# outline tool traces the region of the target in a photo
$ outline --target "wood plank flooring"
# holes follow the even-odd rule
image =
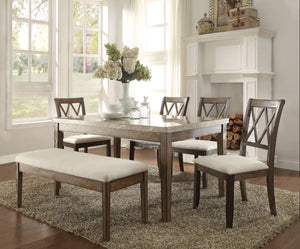
[[[41,249],[45,248],[50,249],[102,249],[105,248],[92,243],[85,239],[72,235],[72,234],[27,217],[21,214],[0,205],[0,249]],[[264,247],[264,249],[298,249],[300,244],[300,219],[280,234],[273,240]],[[300,180],[298,172],[280,169],[276,169],[275,174],[275,187],[290,190],[288,191],[299,192],[300,186]],[[155,152],[150,150],[136,150],[136,160],[142,161],[150,165],[156,165],[156,161]],[[0,181],[15,179],[15,173],[16,169],[14,164],[8,164],[6,165],[0,165]],[[265,185],[265,178],[257,178],[250,181],[251,183]],[[105,155],[105,152],[103,148],[92,150],[93,153]],[[185,171],[189,172],[193,172],[193,165],[189,164],[185,164]],[[122,158],[128,158],[128,150],[123,147],[122,152]],[[178,160],[174,157],[174,169],[179,170]]]

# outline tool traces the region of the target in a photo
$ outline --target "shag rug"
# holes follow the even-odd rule
[[[16,209],[16,188],[15,181],[0,182],[0,200],[1,204],[31,217],[82,237],[108,248],[140,248],[210,248],[234,248],[259,248],[273,238],[285,228],[299,217],[299,194],[284,190],[276,189],[275,192],[278,216],[270,216],[266,187],[247,183],[248,202],[242,202],[238,182],[235,188],[234,228],[230,229],[225,229],[225,198],[218,198],[217,180],[209,179],[208,189],[202,190],[199,209],[192,209],[193,189],[193,175],[186,173],[174,172],[172,186],[172,221],[167,223],[159,221],[161,217],[160,184],[156,168],[150,167],[149,172],[149,223],[145,225],[141,221],[139,185],[129,187],[112,193],[111,200],[111,242],[102,243],[101,193],[88,190],[66,184],[62,184],[61,194],[58,198],[53,196],[53,181],[39,177],[25,177],[23,184],[23,208]]]

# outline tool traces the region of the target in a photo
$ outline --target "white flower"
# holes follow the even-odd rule
[[[136,59],[128,58],[123,58],[123,67],[124,69],[127,73],[131,74],[135,71]]]
[[[130,47],[124,46],[122,55],[123,55],[124,58],[131,58],[136,60],[138,57],[139,49],[136,47],[131,49],[129,48]]]
[[[100,78],[104,78],[102,79],[107,78],[107,74],[103,67],[101,66],[99,66],[95,73],[95,77]]]
[[[113,61],[110,60],[106,61],[103,67],[107,75],[107,79],[108,78],[115,80],[118,80],[122,78],[122,71],[121,66],[120,66],[118,61]]]

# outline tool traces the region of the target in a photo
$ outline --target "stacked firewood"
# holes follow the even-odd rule
[[[243,124],[243,116],[239,114],[231,113],[229,116],[229,123],[227,126],[227,149],[236,150],[238,150],[240,147],[240,143],[242,130]],[[203,138],[201,139],[212,141],[217,141],[217,134],[215,134],[211,135],[203,136]]]
[[[227,149],[238,150],[240,147],[240,143],[242,130],[243,124],[243,116],[239,114],[231,113],[229,116],[229,123],[227,126]]]

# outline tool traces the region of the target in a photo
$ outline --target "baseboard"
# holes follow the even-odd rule
[[[17,154],[10,154],[12,155],[8,155],[0,156],[0,165],[4,164],[11,163],[15,162],[15,157],[16,159]]]
[[[288,169],[286,170],[300,171],[299,164],[299,160],[298,162],[296,161],[292,161],[278,160],[275,164],[275,168]]]

